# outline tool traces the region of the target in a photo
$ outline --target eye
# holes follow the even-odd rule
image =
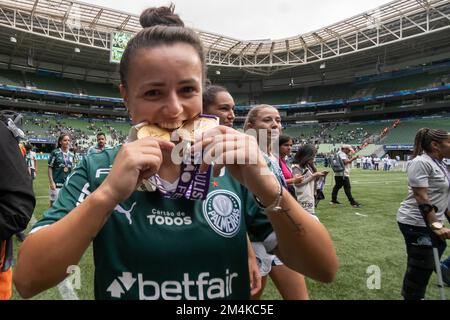
[[[186,86],[188,87],[183,87],[181,90],[181,92],[186,93],[191,93],[195,91],[195,88],[191,86]]]
[[[149,96],[152,97],[160,95],[160,91],[158,90],[150,90],[146,92],[145,95],[145,96]]]

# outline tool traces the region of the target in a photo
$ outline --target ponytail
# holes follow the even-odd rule
[[[415,137],[413,154],[413,158],[420,155],[424,152],[431,153],[432,151],[432,145],[431,145],[433,141],[439,143],[449,138],[448,137],[448,132],[444,130],[436,129],[425,128],[421,128],[417,133]]]

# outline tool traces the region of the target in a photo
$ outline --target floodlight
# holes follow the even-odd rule
[[[80,53],[81,50],[77,47],[75,47],[74,50],[75,53]]]
[[[325,69],[326,67],[326,63],[321,63],[320,65],[320,69]]]
[[[13,36],[10,37],[10,42],[15,43],[17,43],[17,39]]]

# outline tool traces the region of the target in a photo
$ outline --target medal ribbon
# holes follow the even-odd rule
[[[63,149],[60,149],[63,155],[64,166],[68,168],[69,165],[71,165],[70,156],[69,157],[69,152],[65,153],[61,150]]]

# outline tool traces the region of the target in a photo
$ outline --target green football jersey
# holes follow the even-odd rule
[[[63,153],[61,149],[57,148],[51,152],[48,162],[48,166],[52,168],[53,180],[58,188],[61,188],[72,170],[74,159],[74,154],[69,151],[67,153]]]
[[[117,206],[93,242],[95,271],[95,299],[165,299],[169,300],[190,299],[248,299],[250,286],[247,253],[246,231],[250,231],[254,240],[263,241],[273,234],[272,226],[263,212],[257,206],[250,193],[224,170],[219,177],[211,177],[208,194],[205,200],[170,199],[163,197],[159,191],[152,192],[136,191],[128,199]],[[108,174],[120,146],[101,153],[86,156],[74,170],[61,191],[55,204],[33,228],[37,228],[56,222],[78,205],[101,184]]]

